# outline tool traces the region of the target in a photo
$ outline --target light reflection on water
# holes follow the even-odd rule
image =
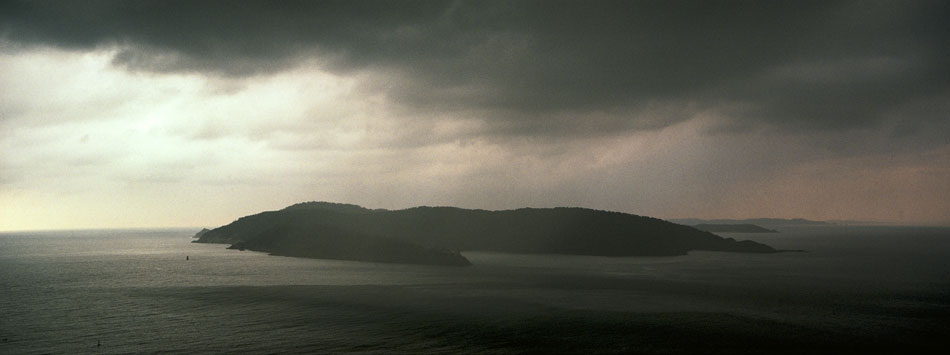
[[[277,257],[255,252],[227,250],[224,245],[190,243],[191,230],[0,233],[0,306],[4,313],[0,329],[0,353],[77,352],[105,339],[101,352],[181,351],[358,352],[418,351],[519,352],[559,345],[561,350],[629,351],[629,346],[654,346],[660,352],[684,352],[695,349],[661,340],[668,336],[692,336],[714,342],[723,334],[748,338],[753,350],[757,341],[803,347],[815,340],[827,349],[854,341],[876,339],[886,345],[920,343],[920,337],[943,335],[941,326],[950,313],[950,234],[946,228],[804,228],[779,234],[724,234],[739,239],[753,239],[783,249],[806,249],[807,253],[753,254],[693,252],[686,256],[626,258],[556,255],[523,255],[483,252],[464,252],[474,266],[461,268]],[[835,334],[835,338],[820,340],[820,334]]]

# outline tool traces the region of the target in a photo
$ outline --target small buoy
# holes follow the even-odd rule
[[[98,339],[97,341],[97,347],[100,347],[101,345],[101,343]]]
[[[186,256],[186,260],[189,260],[189,256]]]

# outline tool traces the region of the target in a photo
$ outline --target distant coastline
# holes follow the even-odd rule
[[[689,225],[731,225],[750,224],[759,226],[765,228],[781,230],[781,227],[811,227],[834,226],[838,224],[825,221],[818,221],[799,218],[786,219],[784,218],[761,218],[739,219],[708,219],[686,218],[680,219],[670,219],[671,222]]]
[[[779,233],[777,230],[765,228],[754,224],[697,224],[692,227],[705,231],[715,233]]]

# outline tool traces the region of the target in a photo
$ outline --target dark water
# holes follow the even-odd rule
[[[464,268],[381,264],[277,257],[225,249],[223,245],[190,244],[193,230],[0,233],[0,354],[41,353],[209,353],[232,352],[261,353],[763,353],[889,353],[950,345],[950,228],[852,228],[798,229],[779,234],[725,235],[743,239],[755,239],[783,249],[806,249],[810,252],[765,255],[700,252],[674,257],[626,258],[465,252],[475,266]]]

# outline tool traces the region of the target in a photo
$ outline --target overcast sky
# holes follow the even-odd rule
[[[759,2],[675,1],[410,1],[348,2],[70,1],[0,3],[0,230],[114,227],[219,226],[245,215],[311,200],[346,202],[377,209],[440,205],[490,209],[578,206],[660,217],[737,218],[764,217],[865,220],[950,225],[950,1],[763,1]]]

